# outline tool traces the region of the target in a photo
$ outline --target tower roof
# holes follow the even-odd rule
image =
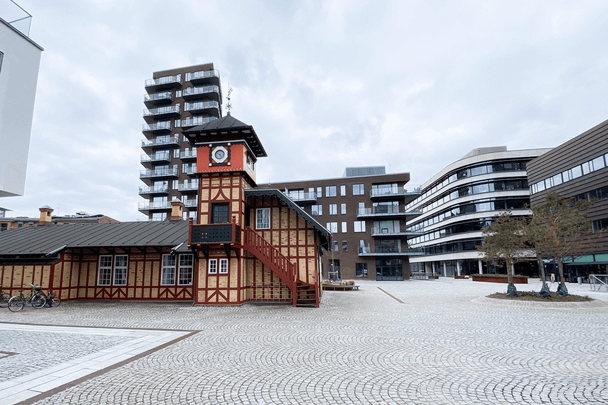
[[[244,140],[257,158],[262,157],[268,157],[253,127],[242,122],[230,115],[209,122],[183,131],[183,134],[194,144],[220,142]]]

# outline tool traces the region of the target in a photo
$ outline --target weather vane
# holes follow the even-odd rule
[[[226,107],[227,111],[227,115],[230,115],[230,111],[232,107],[231,102],[230,103],[231,98],[230,96],[233,90],[231,87],[230,87],[228,91],[227,98],[227,103]]]

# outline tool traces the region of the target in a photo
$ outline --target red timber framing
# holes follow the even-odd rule
[[[29,283],[41,285],[44,292],[50,290],[64,300],[84,299],[89,300],[136,300],[193,301],[193,285],[178,285],[177,275],[178,269],[177,260],[173,285],[162,285],[161,280],[162,258],[163,254],[171,254],[170,248],[144,248],[142,249],[69,249],[61,255],[59,259],[51,263],[38,265],[4,264],[0,263],[0,276],[3,291],[16,295],[20,289],[26,291]],[[100,256],[127,256],[126,285],[113,285],[113,280],[107,285],[98,285]],[[176,254],[192,254],[186,252]]]

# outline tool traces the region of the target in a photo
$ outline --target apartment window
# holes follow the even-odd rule
[[[329,207],[329,215],[337,215],[337,204],[330,204]]]
[[[337,233],[338,229],[337,225],[339,224],[336,222],[329,222],[326,224],[326,228],[332,233]]]
[[[346,196],[346,185],[341,185],[340,188],[340,195],[342,196]]]
[[[182,97],[182,90],[176,90],[176,92],[175,96],[178,97]]]
[[[341,212],[341,215],[346,215],[346,203],[342,203],[340,208]]]
[[[180,254],[179,257],[178,282],[178,285],[192,285],[193,277],[193,254]]]
[[[162,257],[161,283],[161,285],[175,285],[175,268],[176,260],[175,255],[168,254],[164,254]]]
[[[270,208],[262,208],[260,209],[256,209],[256,229],[270,229]]]
[[[367,263],[356,263],[356,277],[359,278],[367,278],[368,276],[368,274]]]
[[[107,286],[112,285],[112,279],[113,281],[113,285],[118,286],[122,286],[127,284],[127,271],[128,255],[122,255],[113,256],[109,255],[101,255],[99,259],[98,274],[98,285],[103,286]]]
[[[354,221],[354,232],[358,233],[362,233],[366,232],[365,223],[365,221]]]
[[[0,231],[4,231],[8,229],[8,227],[7,223],[3,223],[1,224],[0,225]]]
[[[341,232],[343,233],[347,233],[347,222],[341,222]]]
[[[217,274],[217,259],[209,259],[208,264],[208,274]]]
[[[335,186],[326,186],[326,192],[325,190],[326,197],[336,197],[337,193],[337,187]]]
[[[322,205],[312,205],[311,208],[311,215],[314,216],[318,216],[322,215]]]
[[[337,241],[332,241],[332,251],[334,252],[338,252],[339,246]]]
[[[352,188],[353,192],[353,195],[364,195],[364,184],[353,184]]]
[[[211,223],[214,224],[229,223],[229,203],[211,203]]]
[[[346,241],[342,241],[342,252],[348,252],[348,242]]]
[[[317,192],[316,190],[317,198],[321,198],[323,196],[322,191],[322,187],[317,187]]]
[[[221,274],[227,274],[228,272],[228,259],[220,259],[219,265],[220,263],[219,272]]]

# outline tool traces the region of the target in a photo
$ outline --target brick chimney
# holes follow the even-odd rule
[[[169,219],[170,220],[182,220],[183,218],[183,212],[184,204],[175,197],[174,197],[172,201],[171,202],[171,215]]]
[[[40,218],[38,222],[38,225],[48,225],[52,224],[52,219],[51,215],[54,210],[50,207],[48,206],[44,206],[40,208],[39,207],[40,214]]]

